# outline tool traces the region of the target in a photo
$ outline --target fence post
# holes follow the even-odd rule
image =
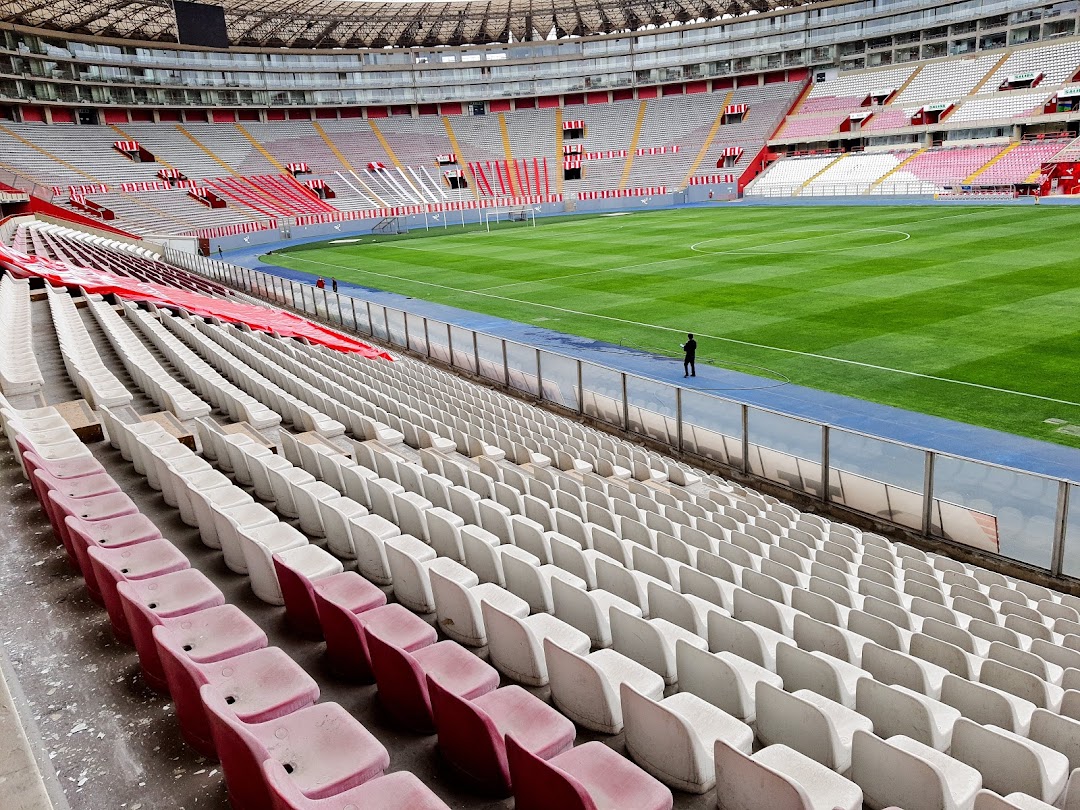
[[[622,373],[621,376],[622,400],[623,412],[623,427],[624,431],[629,431],[630,425],[628,406],[628,392],[627,377],[626,373]]]
[[[827,425],[821,425],[822,434],[821,439],[821,500],[826,503],[829,499],[830,469],[830,427]]]
[[[677,386],[675,390],[676,398],[676,418],[677,440],[677,449],[682,453],[684,445],[684,436],[682,404],[682,397],[683,389]]]
[[[429,329],[428,320],[425,315],[422,320],[423,324],[423,330],[425,350],[425,357],[429,358],[432,356],[431,352],[429,336]]]
[[[509,379],[508,353],[506,339],[501,340],[502,355],[504,370],[504,385],[509,388],[510,383]]]
[[[449,364],[451,369],[455,368],[454,356],[453,333],[453,328],[451,324],[447,323],[447,336],[448,342]]]
[[[480,373],[478,343],[478,338],[477,333],[474,329],[472,332],[472,336],[474,359],[475,364],[474,369],[475,372],[479,377]]]
[[[387,338],[387,342],[393,346],[393,341],[391,333],[390,334],[388,315],[388,308],[385,306],[383,306],[384,320],[384,327],[386,331]]]
[[[1066,537],[1070,499],[1070,486],[1067,481],[1059,480],[1058,485],[1057,511],[1055,520],[1051,564],[1051,573],[1055,576],[1061,576],[1066,541],[1074,539]]]
[[[577,408],[579,415],[584,415],[584,401],[583,378],[583,366],[582,362],[579,358],[577,361]]]
[[[935,463],[935,454],[928,450],[925,454],[923,487],[924,491],[924,498],[922,524],[923,535],[929,537],[931,530],[933,507],[933,494]]]
[[[749,407],[745,404],[741,404],[741,410],[742,432],[742,473],[748,475],[750,471],[749,456]]]
[[[538,347],[535,350],[536,365],[537,393],[539,399],[543,400],[542,376],[541,363],[541,353]]]
[[[372,317],[370,300],[365,300],[368,328],[368,332],[370,336],[374,337],[374,327]]]

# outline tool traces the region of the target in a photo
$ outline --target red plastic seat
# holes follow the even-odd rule
[[[263,770],[270,792],[272,810],[449,810],[451,809],[412,773],[401,771],[376,778],[331,797],[320,799],[310,799],[301,792],[281,763],[271,759],[263,763]]]
[[[166,619],[184,616],[225,604],[222,592],[200,572],[194,569],[187,569],[150,579],[120,582],[117,589],[139,658],[144,679],[151,688],[163,692],[168,689],[151,628]]]
[[[386,605],[385,593],[354,571],[347,571],[318,581],[314,584],[313,595],[320,624],[326,643],[326,655],[333,669],[339,674],[359,673],[367,666],[365,652],[351,616]]]
[[[430,733],[435,730],[426,678],[431,677],[449,691],[467,700],[471,700],[496,689],[499,683],[499,673],[491,666],[463,647],[452,641],[438,642],[409,653],[381,635],[378,627],[366,626],[365,632],[372,668],[378,685],[379,699],[390,714],[405,727],[421,732]]]
[[[506,750],[515,799],[515,810],[627,810],[672,810],[673,800],[671,790],[630,761],[601,742],[588,742],[546,761],[532,753],[509,734],[506,738]]]
[[[543,701],[519,686],[513,685],[500,688],[471,700],[465,700],[444,688],[435,680],[429,677],[427,683],[440,749],[447,760],[467,778],[484,790],[503,795],[509,794],[511,785],[506,756],[504,737],[510,733],[534,755],[546,760],[572,748],[576,734],[575,724]]]
[[[265,722],[314,704],[320,693],[318,685],[295,661],[279,648],[270,646],[211,663],[199,663],[192,659],[182,633],[163,626],[155,626],[153,632],[183,738],[196,750],[210,758],[216,758],[209,722],[199,694],[200,687],[210,684],[224,697],[230,708],[241,721],[250,723]]]
[[[17,440],[17,445],[20,449],[23,461],[27,466],[28,475],[32,475],[31,468],[44,470],[54,477],[60,479],[73,479],[106,471],[104,466],[91,456],[80,456],[68,459],[44,459],[35,451],[30,443],[23,440]]]
[[[122,491],[111,476],[104,469],[99,472],[74,478],[59,478],[42,468],[34,467],[30,475],[30,485],[45,509],[55,531],[58,523],[53,503],[48,497],[48,492],[54,490],[69,498],[84,498],[113,493]]]
[[[287,620],[298,632],[312,639],[324,639],[314,594],[314,588],[318,582],[340,575],[340,564],[336,565],[339,572],[313,579],[303,571],[290,564],[289,560],[275,553],[272,558],[284,602]],[[319,553],[329,559],[333,559],[319,548]]]
[[[230,803],[234,810],[264,810],[271,806],[270,791],[261,765],[271,758],[284,766],[297,790],[310,800],[333,796],[381,775],[390,762],[388,752],[368,730],[337,703],[317,704],[264,723],[248,724],[239,720],[221,695],[209,684],[199,690],[210,721],[214,741],[224,774]]]
[[[357,642],[356,646],[360,656],[356,662],[356,669],[347,673],[350,677],[370,681],[374,676],[368,642],[368,636],[364,630],[369,627],[378,631],[382,637],[401,649],[411,652],[436,644],[438,634],[433,627],[399,604],[393,603],[357,614],[348,614],[346,617],[352,625]]]
[[[74,545],[67,523],[69,517],[85,522],[93,522],[138,513],[138,507],[123,491],[85,498],[73,498],[52,490],[47,494],[51,505],[46,510],[51,510],[60,539],[76,561],[80,571],[87,571],[85,555],[80,555]]]
[[[161,533],[150,519],[140,512],[136,512],[94,521],[90,521],[69,517],[64,521],[66,535],[77,565],[80,569],[92,592],[98,587],[96,581],[91,581],[93,577],[92,565],[87,555],[87,549],[92,547],[105,548],[123,548],[162,538]]]
[[[160,537],[117,548],[93,546],[86,548],[90,570],[84,582],[92,593],[96,590],[107,611],[114,635],[120,642],[132,644],[131,635],[116,586],[120,581],[148,579],[191,567],[187,557],[168,540]]]

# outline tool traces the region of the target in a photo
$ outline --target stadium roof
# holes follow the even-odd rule
[[[407,47],[493,43],[620,32],[673,23],[692,23],[810,4],[816,0],[546,0],[473,0],[469,2],[353,2],[347,0],[218,0],[224,6],[229,38],[233,46],[311,48]],[[176,42],[175,24],[169,0],[7,0],[0,11],[0,22],[78,34],[160,42]]]

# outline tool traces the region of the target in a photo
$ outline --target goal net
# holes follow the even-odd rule
[[[512,225],[536,227],[535,211],[529,205],[520,207],[500,208],[488,209],[484,211],[484,222],[486,231],[490,232],[495,227],[504,227]]]

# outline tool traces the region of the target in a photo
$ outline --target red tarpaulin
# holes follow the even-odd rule
[[[276,333],[285,337],[306,338],[311,342],[339,351],[359,354],[369,359],[392,359],[389,354],[330,330],[304,318],[279,309],[201,295],[176,288],[145,282],[89,268],[75,267],[49,259],[28,256],[0,244],[0,266],[17,278],[41,277],[56,285],[81,287],[88,293],[111,294],[126,300],[148,302],[167,307],[180,307],[197,316],[218,318],[226,322],[244,324],[254,329]]]

